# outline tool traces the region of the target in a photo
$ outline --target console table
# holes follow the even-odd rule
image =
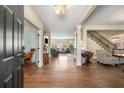
[[[43,53],[43,62],[44,64],[48,64],[49,62],[49,53]]]

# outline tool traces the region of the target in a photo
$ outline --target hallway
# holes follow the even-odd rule
[[[81,67],[79,67],[75,66],[75,62],[73,58],[73,55],[69,54],[60,54],[58,58],[54,58],[50,59],[50,63],[46,65],[39,69],[32,66],[32,69],[25,67],[25,80],[24,87],[40,88],[47,87],[45,88],[53,87],[57,88],[56,87],[62,88],[66,87],[69,88],[76,87],[74,88],[87,87],[124,87],[124,76],[122,71],[121,70],[121,66],[116,67],[112,66],[106,66],[99,64],[98,64],[94,62],[89,67],[84,65]],[[32,71],[30,70],[35,69]]]

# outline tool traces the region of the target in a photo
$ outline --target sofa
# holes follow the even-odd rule
[[[114,56],[111,55],[113,54],[105,50],[96,50],[97,62],[104,64],[115,65],[124,63],[124,58],[121,58]]]

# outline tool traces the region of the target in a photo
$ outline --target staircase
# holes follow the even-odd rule
[[[88,33],[88,37],[95,41],[97,43],[103,48],[105,48],[103,49],[111,52],[112,52],[113,46],[113,44],[108,40],[97,32],[95,31],[89,31]]]

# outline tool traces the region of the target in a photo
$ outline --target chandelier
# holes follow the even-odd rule
[[[65,5],[54,5],[55,11],[55,13],[61,15],[65,14],[66,10],[67,10],[67,6]]]

